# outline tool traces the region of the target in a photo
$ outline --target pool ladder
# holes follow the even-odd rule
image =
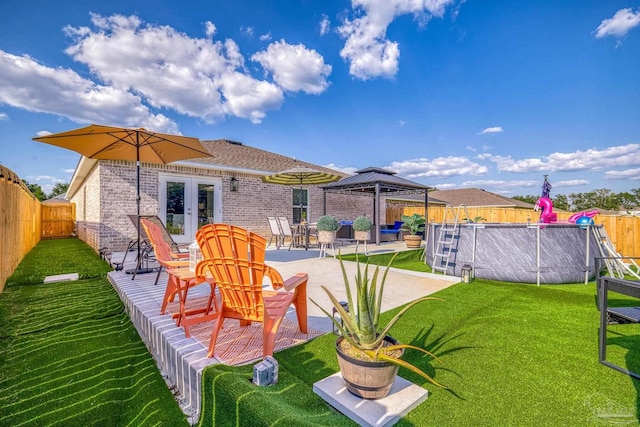
[[[455,209],[455,215],[452,223],[447,223],[447,217],[450,211],[454,214],[454,208],[450,205],[446,205],[444,210],[442,223],[438,235],[434,252],[434,258],[432,268],[434,272],[440,271],[444,274],[447,274],[448,268],[452,260],[452,256],[455,240],[459,235],[459,223],[461,210],[463,209],[466,215],[464,220],[468,220],[469,216],[467,208],[463,203]]]
[[[608,272],[609,276],[624,279],[626,275],[634,276],[636,280],[640,280],[640,267],[633,258],[627,258],[629,264],[624,262],[625,258],[621,254],[617,252],[615,247],[611,241],[604,227],[592,226],[593,233],[599,244],[600,255],[603,259]]]

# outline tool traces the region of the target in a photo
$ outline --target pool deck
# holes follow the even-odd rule
[[[160,307],[166,286],[167,276],[164,272],[155,287],[156,272],[138,275],[134,279],[124,271],[135,267],[135,256],[129,253],[123,271],[111,271],[107,276],[122,300],[140,336],[153,356],[167,382],[174,392],[180,405],[192,425],[198,421],[201,402],[201,378],[204,367],[221,362],[215,358],[207,358],[207,348],[195,338],[186,338],[183,329],[177,326],[170,314],[159,315]],[[314,248],[307,250],[294,248],[289,251],[285,248],[268,248],[266,259],[268,264],[278,270],[285,279],[299,272],[308,273],[307,296],[329,311],[331,306],[328,296],[320,287],[325,285],[340,300],[346,299],[339,261],[330,256],[319,258],[319,250]],[[391,269],[388,274],[382,310],[384,311],[403,305],[420,297],[431,294],[460,281],[458,277],[438,275]],[[308,326],[319,331],[332,332],[332,323],[315,304],[308,300]],[[379,245],[369,245],[369,254],[402,250],[406,249],[404,242],[392,242]],[[189,290],[189,299],[208,296],[209,286],[197,286]],[[355,276],[355,263],[347,262],[345,266],[349,279]],[[341,253],[351,253],[355,251],[355,245],[336,246]],[[286,318],[295,319],[295,311],[291,307]],[[112,260],[117,261],[125,257],[122,253],[113,255]]]

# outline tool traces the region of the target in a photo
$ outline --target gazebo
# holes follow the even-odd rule
[[[324,190],[323,199],[323,211],[326,215],[326,193],[333,193],[368,195],[373,196],[373,207],[375,227],[375,236],[376,244],[380,245],[380,197],[391,194],[424,194],[425,218],[428,218],[428,191],[432,188],[397,176],[396,173],[382,168],[370,167],[356,171],[356,174],[342,179],[336,182],[320,187]]]

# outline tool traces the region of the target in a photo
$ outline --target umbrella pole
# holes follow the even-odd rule
[[[136,274],[143,274],[152,272],[154,270],[146,267],[144,268],[141,267],[142,263],[141,238],[141,220],[140,207],[141,203],[140,190],[140,153],[139,132],[136,132],[136,193],[137,215],[137,264],[135,269],[126,271],[129,274],[133,274],[132,279],[135,279]]]

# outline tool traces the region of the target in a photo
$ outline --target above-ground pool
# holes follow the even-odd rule
[[[542,224],[460,223],[455,232],[447,232],[442,241],[450,242],[451,253],[446,266],[447,256],[436,256],[436,262],[450,275],[461,276],[461,268],[467,264],[473,269],[475,277],[500,281],[545,284],[570,283],[586,282],[595,276],[595,258],[601,256],[599,241],[593,232],[593,228],[602,229],[601,225],[580,226],[570,223]],[[428,264],[434,268],[434,253],[448,254],[447,244],[437,244],[440,239],[442,224],[433,224],[429,225],[428,239],[426,247]],[[445,230],[454,229],[453,224],[445,224]]]

